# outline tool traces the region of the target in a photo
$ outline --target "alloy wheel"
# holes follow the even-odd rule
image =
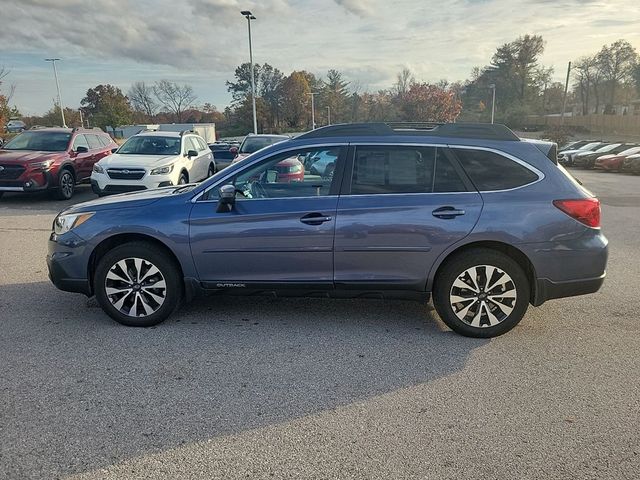
[[[71,198],[73,194],[74,184],[72,175],[68,172],[64,172],[60,179],[60,188],[65,198]]]
[[[122,314],[132,317],[144,317],[152,314],[159,310],[165,301],[167,290],[165,278],[160,270],[149,261],[134,257],[120,260],[109,269],[105,279],[105,286],[106,296],[111,305]]]
[[[462,321],[473,327],[484,328],[494,326],[506,320],[516,306],[517,293],[514,281],[504,270],[490,265],[477,265],[464,270],[455,280],[451,288],[449,297],[450,305],[455,315]]]

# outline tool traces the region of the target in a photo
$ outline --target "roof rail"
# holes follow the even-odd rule
[[[186,134],[190,133],[194,133],[193,132],[192,130],[182,130],[184,131],[180,131],[179,134],[181,137]]]
[[[520,141],[519,137],[506,126],[499,124],[471,123],[398,122],[379,122],[375,123],[361,123],[339,124],[321,127],[298,136],[297,139],[320,138],[342,136],[391,136],[395,135],[416,136],[431,136],[465,138],[474,138],[491,140],[514,141]]]

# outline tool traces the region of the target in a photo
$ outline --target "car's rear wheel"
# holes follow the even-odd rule
[[[530,295],[530,289],[526,274],[516,261],[506,255],[491,249],[471,249],[455,256],[444,265],[435,280],[433,295],[435,308],[442,319],[451,329],[460,334],[471,337],[484,338],[494,337],[505,333],[515,327],[523,317],[528,307]]]
[[[122,245],[111,250],[99,261],[94,278],[95,296],[105,312],[119,323],[130,326],[143,327],[153,326],[163,321],[173,313],[179,304],[182,295],[183,287],[179,269],[171,258],[161,249],[151,244],[139,242]]]
[[[54,195],[56,199],[63,200],[68,200],[72,198],[74,194],[75,190],[75,179],[72,172],[68,169],[63,169],[60,173],[58,177],[58,188],[54,191]]]

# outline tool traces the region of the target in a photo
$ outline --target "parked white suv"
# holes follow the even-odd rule
[[[188,132],[172,132],[158,131],[156,132],[144,132],[131,137],[111,155],[106,157],[95,164],[91,176],[91,184],[94,192],[101,196],[111,194],[197,182],[212,176],[216,171],[214,157],[206,142],[198,135]]]

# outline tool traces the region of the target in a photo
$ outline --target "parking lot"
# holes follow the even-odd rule
[[[574,174],[603,201],[603,227],[611,243],[608,276],[603,289],[594,295],[557,300],[532,309],[515,330],[493,340],[466,339],[447,330],[429,305],[401,301],[244,298],[208,298],[191,303],[162,325],[147,329],[126,328],[109,319],[92,299],[59,291],[48,281],[44,256],[54,214],[68,204],[50,200],[44,195],[25,196],[6,194],[0,202],[0,478],[120,478],[124,477],[205,478],[637,478],[640,467],[640,300],[637,293],[640,268],[640,177],[576,170]],[[82,186],[72,202],[96,198],[88,187]]]

